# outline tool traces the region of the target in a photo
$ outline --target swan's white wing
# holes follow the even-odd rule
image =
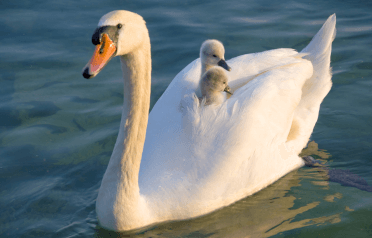
[[[290,129],[295,109],[301,99],[301,89],[306,79],[310,78],[313,72],[311,63],[304,59],[293,57],[294,53],[290,54],[276,67],[269,65],[270,69],[259,75],[237,90],[232,97],[220,106],[199,107],[198,100],[194,100],[193,93],[197,86],[200,73],[199,60],[195,61],[185,68],[175,79],[157,103],[150,115],[149,124],[139,179],[141,194],[155,199],[158,192],[161,201],[151,201],[156,203],[163,202],[183,215],[178,214],[177,218],[195,216],[228,204],[260,190],[278,179],[290,171],[303,165],[302,160],[285,145],[288,133]],[[237,74],[235,80],[239,80],[241,75]],[[250,65],[251,61],[247,60],[245,64]]]
[[[311,62],[300,59],[293,59],[291,64],[275,68],[257,77],[236,91],[234,95],[225,103],[219,107],[214,108],[210,107],[200,109],[196,112],[188,112],[198,114],[192,122],[188,121],[185,123],[192,123],[193,131],[189,135],[190,146],[189,154],[195,156],[194,164],[199,163],[201,168],[197,174],[197,179],[203,179],[203,190],[198,191],[203,193],[202,197],[210,197],[209,201],[222,198],[228,201],[232,201],[238,196],[247,196],[270,184],[290,171],[302,165],[302,160],[286,146],[287,135],[291,127],[293,116],[296,108],[301,99],[302,87],[305,81],[311,77],[313,70]]]
[[[306,71],[311,64],[307,61],[296,57],[299,53],[290,49],[278,49],[255,54],[244,55],[228,61],[233,69],[230,75],[230,82],[246,82],[239,85],[243,85],[224,105],[225,113],[222,108],[218,111],[211,111],[200,118],[200,126],[190,125],[194,130],[193,139],[189,140],[184,136],[191,133],[189,128],[184,122],[181,101],[185,102],[184,96],[189,95],[196,91],[200,77],[200,61],[196,60],[190,64],[178,74],[156,104],[150,114],[149,121],[140,172],[140,183],[141,193],[145,194],[158,190],[159,186],[169,187],[171,183],[175,185],[180,181],[186,180],[191,183],[196,179],[211,177],[214,170],[210,169],[210,162],[214,161],[216,149],[223,148],[225,153],[220,153],[222,162],[237,153],[241,154],[241,149],[237,150],[234,145],[253,148],[256,146],[249,146],[251,140],[257,141],[262,139],[264,143],[268,143],[263,135],[264,132],[272,136],[289,132],[291,113],[286,121],[268,126],[274,114],[272,110],[276,110],[279,115],[281,106],[289,104],[292,111],[301,97],[301,85],[296,87],[296,94],[288,94],[287,101],[282,101],[272,98],[279,92],[274,88],[281,87],[284,92],[286,88],[281,80],[288,79],[293,79],[293,75],[301,74],[302,70]],[[253,128],[257,128],[258,124],[253,122],[258,118],[262,118],[261,122],[266,125],[266,129],[262,128],[255,134]],[[249,133],[243,136],[239,132],[242,127],[250,128]],[[268,106],[272,100],[274,103],[271,107],[257,106],[262,104],[264,99]],[[245,158],[249,157],[252,152],[245,151]],[[272,113],[268,118],[261,112]],[[200,115],[190,114],[195,120]],[[221,137],[226,138],[226,142],[219,141]],[[194,172],[196,167],[199,172]],[[215,131],[212,131],[212,124]]]

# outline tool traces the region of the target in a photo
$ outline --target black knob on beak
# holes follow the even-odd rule
[[[102,35],[101,28],[97,28],[94,33],[92,37],[92,41],[93,45],[97,45],[101,43],[102,37]]]

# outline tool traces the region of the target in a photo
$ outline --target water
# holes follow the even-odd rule
[[[122,95],[122,82],[118,59],[113,59],[96,78],[89,80],[82,79],[81,70],[90,58],[94,48],[91,42],[91,36],[100,17],[111,10],[124,9],[139,13],[147,22],[151,38],[153,66],[151,106],[155,103],[177,73],[198,56],[199,47],[204,40],[211,38],[219,39],[225,46],[227,59],[243,54],[283,47],[303,49],[330,14],[337,13],[337,37],[334,42],[332,55],[333,87],[321,106],[319,119],[311,138],[312,142],[304,152],[320,159],[331,168],[349,170],[372,185],[372,108],[372,59],[370,51],[372,44],[372,2],[366,1],[278,1],[186,1],[175,3],[168,1],[55,1],[38,1],[21,0],[0,2],[0,21],[2,32],[0,53],[0,237],[102,237],[118,235],[99,228],[95,212],[95,201],[100,183],[116,139],[121,115]],[[372,237],[372,200],[369,192],[327,181],[325,173],[315,168],[302,168],[289,174],[259,193],[206,216],[185,221],[168,222],[121,234],[134,237]]]

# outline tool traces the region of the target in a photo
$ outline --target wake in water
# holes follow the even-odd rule
[[[348,186],[357,188],[364,191],[371,192],[372,192],[372,186],[369,185],[366,180],[359,176],[355,174],[354,174],[348,170],[336,169],[329,168],[325,165],[320,162],[322,161],[316,160],[310,156],[305,156],[307,157],[303,157],[306,166],[319,168],[319,172],[324,172],[325,174],[326,179],[331,182],[335,182],[340,184],[344,186]]]

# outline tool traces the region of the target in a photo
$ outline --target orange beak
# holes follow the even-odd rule
[[[84,66],[83,72],[83,76],[88,79],[96,76],[104,67],[110,60],[114,55],[116,51],[116,47],[114,43],[108,36],[105,32],[102,36],[102,38],[101,43],[97,45],[96,46],[94,53],[91,59],[85,67]]]

